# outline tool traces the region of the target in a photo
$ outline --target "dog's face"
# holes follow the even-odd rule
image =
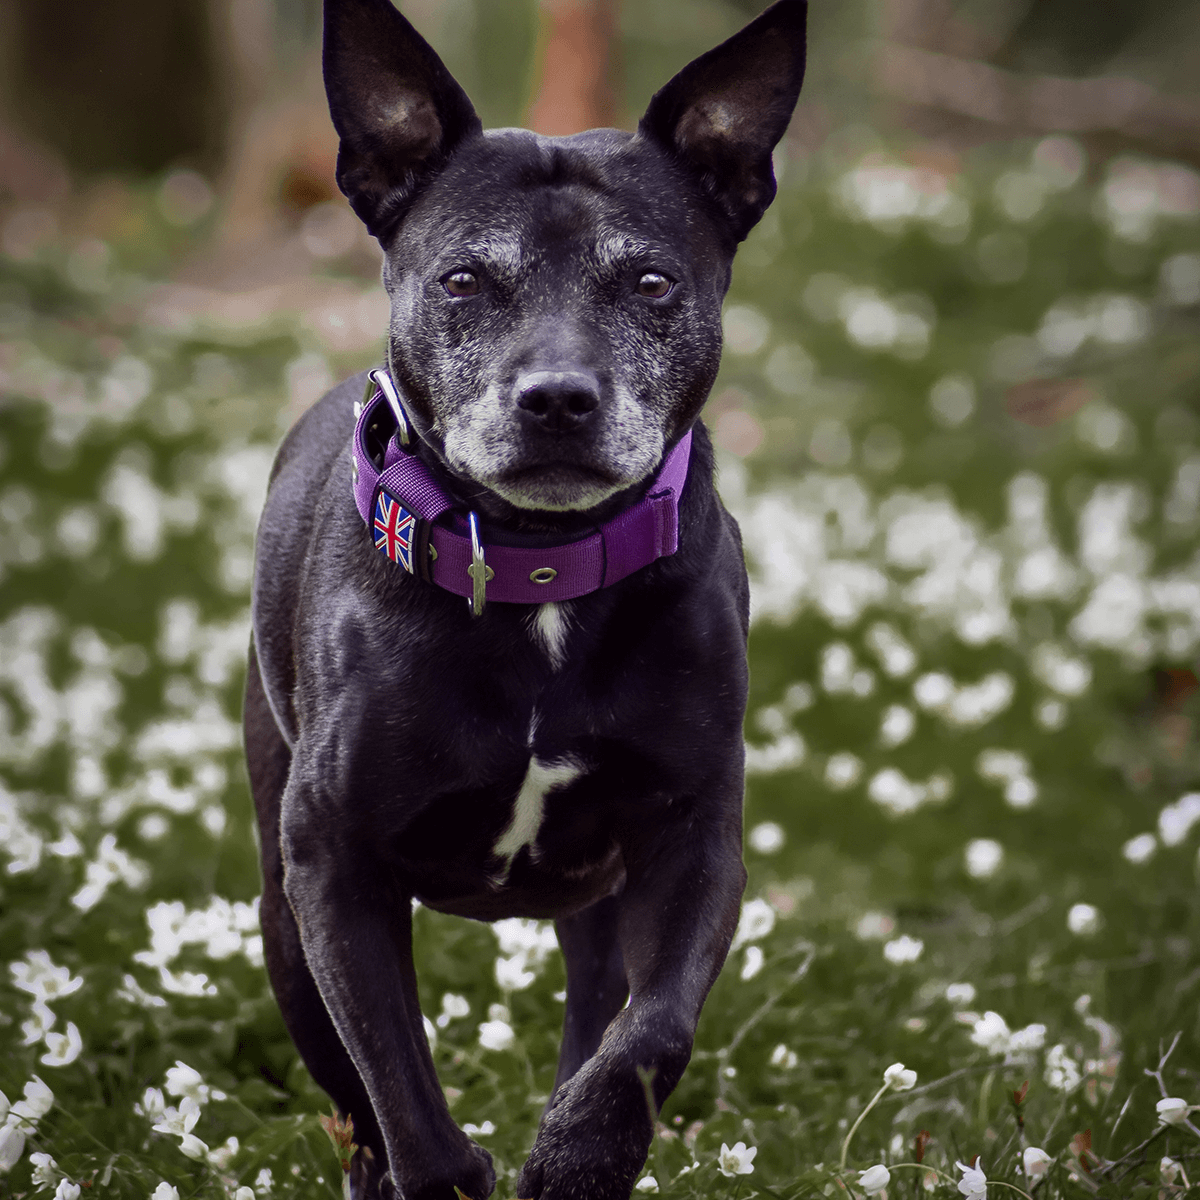
[[[715,378],[721,350],[720,310],[735,249],[775,194],[770,151],[786,127],[803,75],[803,2],[780,3],[736,37],[692,64],[656,95],[636,134],[604,129],[565,138],[545,138],[519,129],[482,133],[474,109],[432,51],[386,0],[326,0],[325,74],[334,121],[341,136],[338,183],[385,250],[384,282],[392,301],[388,360],[422,438],[458,477],[518,509],[554,513],[590,510],[652,476],[670,446],[695,419]]]
[[[720,305],[728,280],[729,254],[699,198],[679,186],[679,169],[652,143],[613,131],[555,140],[512,129],[471,140],[423,190],[386,249],[385,282],[392,299],[391,360],[425,438],[439,449],[453,472],[487,487],[518,508],[554,511],[590,509],[655,472],[666,445],[695,418],[716,374],[720,351]]]

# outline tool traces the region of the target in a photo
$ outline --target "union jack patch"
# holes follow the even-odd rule
[[[375,547],[392,561],[403,566],[410,574],[414,574],[414,549],[417,539],[417,518],[385,492],[381,492],[377,495],[373,525]]]

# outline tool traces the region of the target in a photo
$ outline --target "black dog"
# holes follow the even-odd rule
[[[686,1067],[701,1006],[730,946],[745,878],[740,852],[748,590],[737,527],[714,493],[711,445],[698,416],[718,370],[721,307],[735,249],[775,196],[771,151],[786,129],[803,80],[805,0],[781,0],[729,41],[695,61],[655,95],[635,135],[606,129],[558,139],[510,129],[484,134],[471,104],[432,50],[387,0],[326,0],[325,81],[340,144],[338,184],[385,251],[384,282],[392,302],[387,372],[374,374],[358,424],[363,377],[343,383],[301,419],[280,450],[260,528],[245,728],[263,850],[262,920],[270,978],[292,1035],[313,1076],[354,1120],[360,1150],[351,1173],[356,1196],[484,1200],[495,1184],[489,1156],[450,1117],[425,1038],[412,963],[410,900],[482,921],[513,915],[555,919],[569,980],[562,1048],[554,1092],[518,1184],[518,1195],[546,1200],[625,1200],[648,1152],[653,1126],[644,1080],[661,1106]]]

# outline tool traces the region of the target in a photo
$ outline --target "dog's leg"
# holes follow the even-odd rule
[[[289,1032],[313,1078],[334,1100],[342,1115],[353,1118],[356,1143],[360,1146],[352,1171],[353,1200],[371,1200],[378,1195],[384,1146],[367,1093],[331,1021],[305,960],[295,919],[283,893],[283,867],[279,843],[279,818],[281,801],[291,765],[291,755],[275,723],[266,698],[253,644],[248,669],[244,710],[244,725],[250,781],[258,820],[262,854],[263,888],[260,910],[266,968]]]
[[[625,844],[627,879],[619,904],[618,938],[631,991],[630,1004],[612,1019],[594,1055],[560,1086],[518,1181],[518,1195],[526,1200],[626,1200],[649,1149],[656,1112],[677,1083],[689,1059],[700,1008],[729,949],[745,879],[740,842],[741,773],[723,785],[724,797],[715,803],[680,802],[670,808],[679,815],[658,825],[650,822]]]
[[[605,1030],[624,1004],[629,994],[618,935],[619,903],[617,897],[606,897],[580,912],[556,922],[556,929],[566,968],[567,996],[561,1049],[556,1077],[548,1108],[552,1107],[558,1090],[596,1051]]]
[[[424,1030],[412,960],[411,899],[372,858],[369,840],[355,838],[340,828],[336,801],[315,782],[322,774],[314,759],[327,766],[333,754],[315,753],[307,763],[300,747],[283,800],[282,837],[285,894],[297,919],[305,957],[324,1004],[367,1092],[379,1126],[392,1185],[404,1200],[455,1200],[455,1187],[472,1200],[485,1200],[495,1185],[489,1154],[463,1134],[450,1115],[435,1069]],[[351,722],[336,720],[334,728],[358,727],[360,713]]]

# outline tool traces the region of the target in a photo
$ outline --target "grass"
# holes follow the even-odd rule
[[[889,1196],[952,1195],[977,1157],[994,1196],[1182,1196],[1200,1153],[1195,1126],[1159,1120],[1159,1099],[1199,1102],[1196,702],[1192,669],[1200,643],[1197,176],[1176,165],[1120,162],[1088,170],[1075,143],[1060,138],[927,166],[845,134],[805,167],[789,164],[778,204],[744,249],[728,307],[726,365],[708,412],[723,450],[722,487],[742,522],[755,585],[747,808],[749,887],[740,940],[706,1007],[692,1065],[665,1109],[647,1168],[663,1197],[863,1195],[860,1173],[886,1163]],[[54,242],[0,262],[4,459],[0,498],[0,963],[0,1089],[14,1103],[36,1075],[54,1092],[47,1111],[36,1086],[0,1138],[0,1194],[178,1195],[338,1196],[342,1170],[318,1119],[329,1107],[294,1054],[265,981],[252,910],[258,871],[237,727],[254,524],[290,378],[344,373],[374,356],[324,343],[312,323],[270,315],[255,325],[205,318],[167,328],[144,316],[155,275],[179,251],[148,193],[129,199],[131,234],[102,248]],[[419,980],[453,1114],[495,1155],[501,1196],[509,1196],[553,1076],[564,974],[542,928],[465,922],[417,911]],[[884,1089],[884,1070],[898,1061],[917,1073],[912,1087]],[[1024,1173],[1025,1147],[1050,1156],[1043,1176]]]

